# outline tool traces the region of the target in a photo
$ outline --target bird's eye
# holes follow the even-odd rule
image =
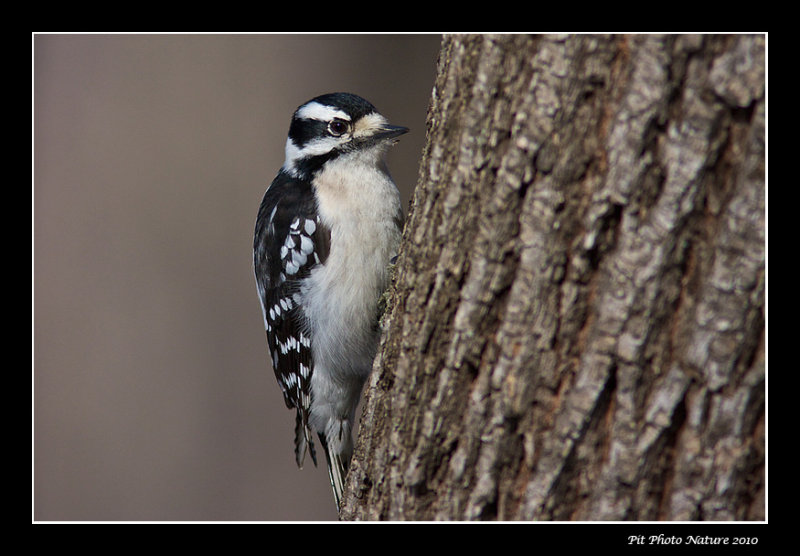
[[[331,135],[338,137],[346,133],[348,129],[348,124],[344,121],[336,119],[328,123],[328,130]]]

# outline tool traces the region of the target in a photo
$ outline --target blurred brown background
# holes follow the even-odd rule
[[[293,454],[294,414],[286,409],[269,364],[261,314],[252,274],[251,247],[254,219],[264,191],[280,166],[291,114],[298,105],[323,92],[348,91],[366,97],[394,123],[412,128],[389,155],[389,165],[407,204],[416,181],[440,37],[433,35],[34,35],[34,441],[34,521],[333,520],[337,517],[324,465],[297,470]]]

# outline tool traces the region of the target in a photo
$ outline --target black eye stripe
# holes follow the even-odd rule
[[[327,123],[319,120],[293,120],[290,127],[289,136],[294,144],[300,149],[307,143],[315,138],[323,137],[327,132]]]
[[[294,119],[290,125],[289,136],[294,144],[299,148],[301,148],[313,139],[323,137],[327,135],[340,136],[348,132],[350,128],[350,123],[345,120],[339,119],[335,119],[331,122],[309,119]]]

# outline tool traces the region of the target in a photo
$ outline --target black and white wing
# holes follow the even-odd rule
[[[310,184],[293,178],[284,172],[280,172],[265,194],[257,216],[254,241],[254,268],[259,296],[261,301],[268,344],[272,359],[272,365],[287,407],[296,408],[295,453],[298,466],[302,467],[306,451],[310,452],[313,462],[317,464],[309,423],[309,415],[311,399],[310,382],[314,367],[312,356],[310,330],[305,326],[301,298],[301,284],[315,266],[324,262],[329,251],[330,234],[318,221],[314,195]]]

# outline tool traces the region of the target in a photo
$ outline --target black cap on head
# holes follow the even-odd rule
[[[318,96],[304,104],[308,104],[312,102],[316,102],[323,105],[337,108],[348,114],[354,121],[363,116],[370,113],[377,112],[376,108],[367,100],[355,94],[340,92],[330,93]]]

